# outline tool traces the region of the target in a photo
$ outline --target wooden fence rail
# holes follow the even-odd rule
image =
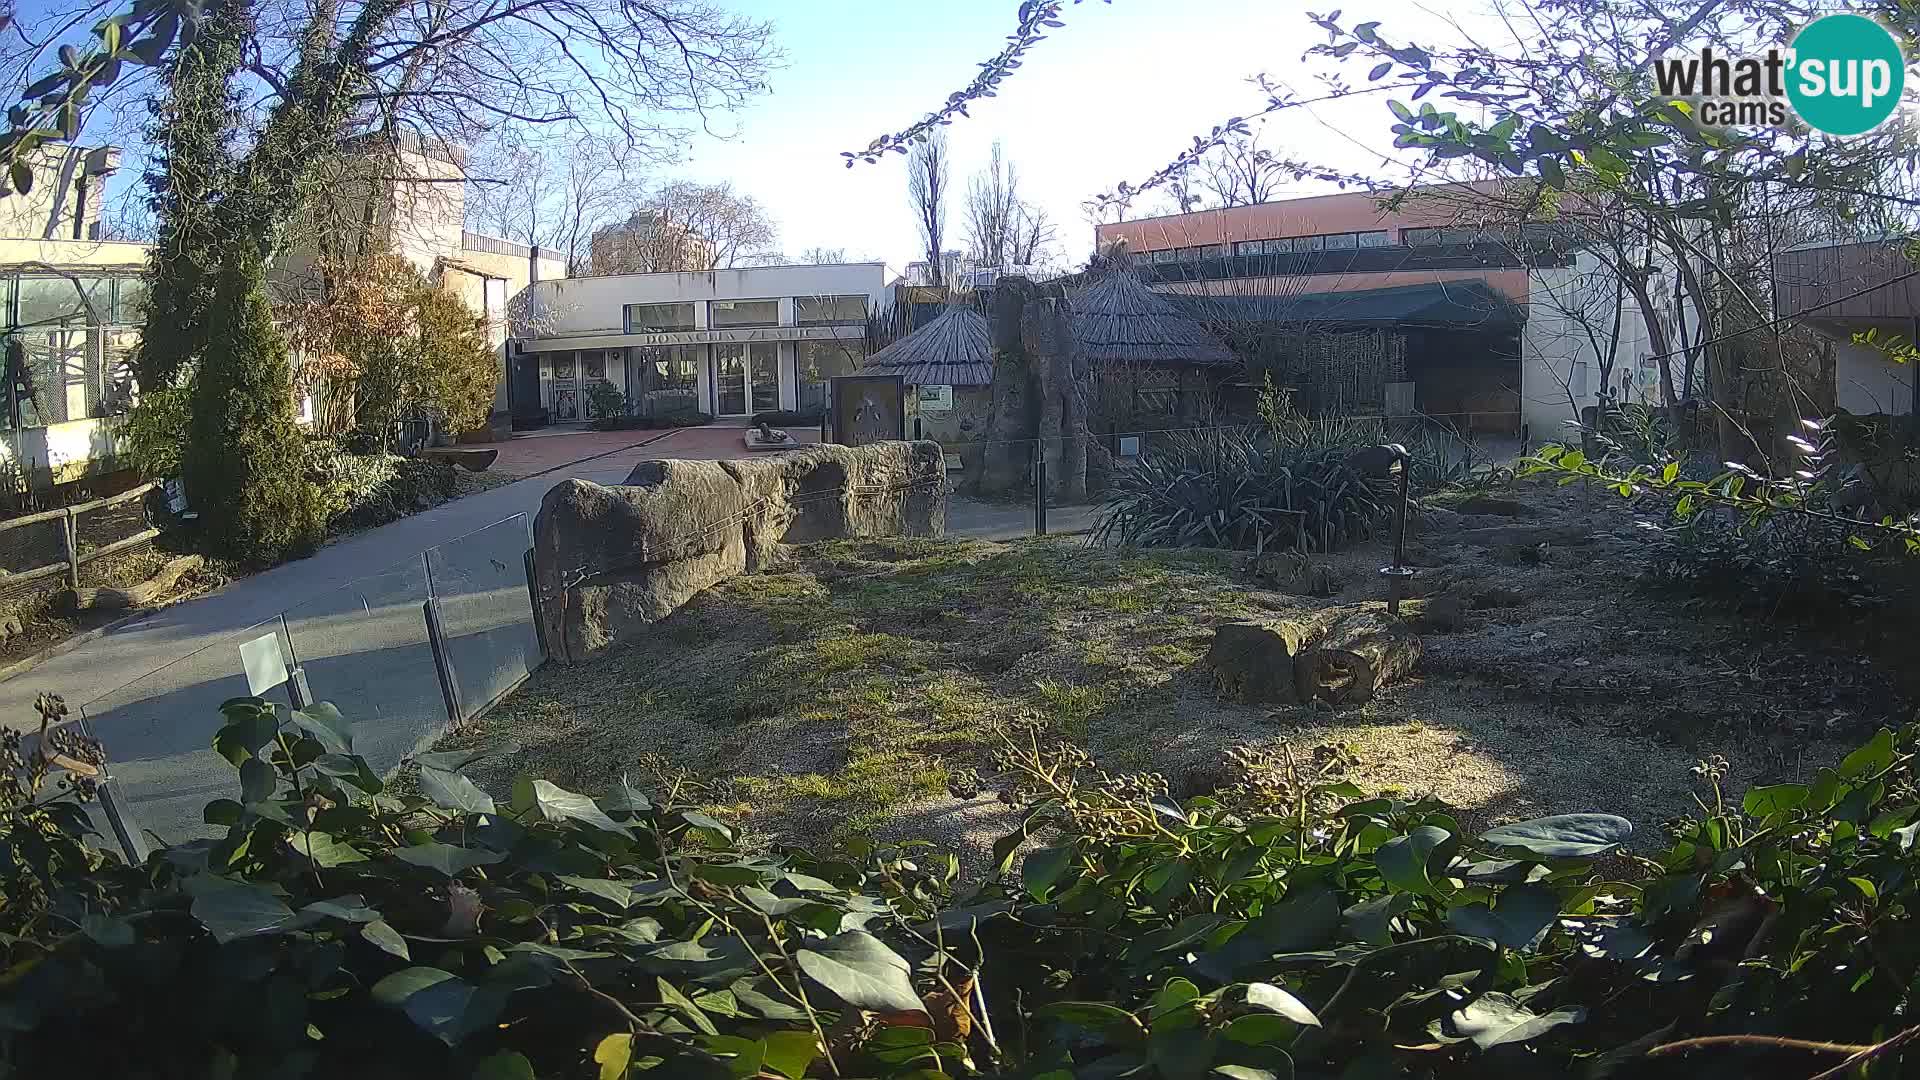
[[[78,591],[80,567],[91,560],[148,542],[160,535],[160,529],[149,528],[138,534],[81,553],[78,549],[77,519],[82,515],[141,498],[161,486],[159,482],[147,482],[122,493],[90,502],[15,518],[0,523],[0,534],[16,528],[60,519],[65,556],[63,561],[5,576],[3,580],[9,588],[65,572],[68,588]]]

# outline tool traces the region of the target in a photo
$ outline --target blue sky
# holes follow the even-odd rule
[[[1092,230],[1079,205],[1091,194],[1150,174],[1219,120],[1261,108],[1265,97],[1246,80],[1263,71],[1280,77],[1310,97],[1325,61],[1302,62],[1304,50],[1321,37],[1304,12],[1335,7],[1335,0],[1084,0],[1065,7],[1066,26],[1033,48],[997,98],[979,102],[949,130],[958,183],[948,212],[949,247],[963,247],[960,200],[966,177],[984,164],[994,139],[1020,172],[1023,195],[1044,208],[1058,229],[1058,256],[1077,265],[1091,252]],[[648,179],[726,180],[763,203],[780,226],[780,248],[793,257],[812,247],[845,248],[850,258],[882,258],[897,269],[918,256],[920,246],[907,201],[904,158],[846,169],[838,151],[864,146],[876,135],[903,127],[972,79],[979,61],[997,52],[1015,24],[1015,0],[717,0],[724,8],[772,20],[787,64],[771,78],[772,91],[739,112],[711,118],[718,136],[696,135],[679,165],[660,167]],[[1263,146],[1345,170],[1386,175],[1381,152],[1391,140],[1384,95],[1283,113],[1265,125]],[[1346,0],[1347,22],[1379,18],[1388,32],[1426,42],[1450,36],[1446,12],[1415,7],[1406,0]],[[136,97],[89,125],[87,137],[113,139],[136,151],[146,110]],[[137,200],[140,157],[135,152],[109,194],[115,200]],[[1470,19],[1492,0],[1463,0],[1454,5]],[[24,18],[52,0],[20,0]],[[1135,216],[1153,212],[1158,196],[1136,203]],[[1287,193],[1308,194],[1324,189],[1300,184]]]
[[[996,99],[981,102],[948,130],[957,168],[964,176],[981,167],[995,138],[1021,173],[1023,189],[1057,222],[1066,258],[1078,263],[1091,251],[1092,227],[1083,219],[1079,203],[1095,191],[1148,175],[1220,119],[1259,108],[1265,98],[1245,80],[1260,71],[1288,75],[1303,92],[1315,87],[1301,54],[1322,35],[1304,13],[1334,6],[1294,0],[1089,0],[1065,9],[1066,26],[1035,47]],[[774,20],[789,66],[773,78],[773,94],[718,124],[738,132],[734,139],[697,138],[679,174],[706,181],[726,179],[762,201],[780,223],[782,248],[792,255],[814,246],[845,247],[850,257],[883,258],[897,268],[917,255],[919,244],[906,198],[903,159],[845,169],[838,154],[912,121],[970,79],[978,62],[996,52],[1014,24],[1015,3],[970,0],[941,4],[892,0],[733,0],[728,6]],[[1378,170],[1391,119],[1383,97],[1276,117],[1262,144],[1354,171]],[[1441,18],[1404,2],[1346,3],[1356,22],[1362,11],[1427,37],[1444,30]],[[958,200],[949,212],[949,231],[959,240]]]

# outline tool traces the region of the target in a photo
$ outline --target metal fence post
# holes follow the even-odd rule
[[[458,728],[464,719],[450,659],[447,653],[434,585],[429,552],[422,552],[422,559],[426,574],[427,599],[423,603],[423,614],[428,633],[429,642],[451,728]]]
[[[1047,535],[1047,517],[1046,494],[1047,480],[1044,443],[1036,441],[1034,466],[1035,486],[1035,513],[1036,535]]]
[[[540,609],[538,584],[535,560],[535,549],[530,546],[524,554],[523,558],[531,612],[535,629],[537,642],[543,662],[551,657]]]

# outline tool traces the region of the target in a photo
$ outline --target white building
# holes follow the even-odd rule
[[[870,262],[587,277],[534,283],[518,300],[511,391],[516,427],[545,420],[555,423],[598,419],[590,391],[601,382],[620,394],[622,410],[633,416],[695,411],[719,417],[744,417],[777,410],[815,411],[823,406],[828,378],[852,373],[866,353],[866,315],[881,308],[885,295],[885,264]]]

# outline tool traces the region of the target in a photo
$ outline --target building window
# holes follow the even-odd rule
[[[1419,227],[1417,228],[1404,228],[1400,230],[1401,243],[1405,246],[1432,246],[1440,243],[1439,229],[1431,227]]]
[[[743,300],[711,301],[709,312],[709,328],[769,327],[779,325],[778,301],[773,299],[758,300]]]
[[[1296,251],[1304,250],[1317,252],[1327,249],[1327,237],[1323,235],[1314,236],[1296,239]]]
[[[1339,233],[1337,234],[1330,234],[1324,237],[1326,250],[1350,250],[1358,247],[1355,233]]]
[[[825,409],[831,378],[853,374],[865,356],[864,343],[856,341],[803,341],[798,343],[796,362],[798,381],[796,404],[801,413]]]
[[[627,333],[650,333],[691,331],[695,328],[693,303],[665,303],[661,304],[640,304],[626,305]]]
[[[1238,242],[1234,244],[1234,254],[1241,256],[1257,255],[1264,254],[1266,246],[1264,241],[1251,241],[1249,242]]]
[[[640,349],[639,356],[648,381],[639,403],[641,415],[655,416],[694,411],[698,408],[698,371],[705,347],[698,345],[649,346]]]
[[[795,302],[796,325],[809,326],[863,323],[867,316],[867,297],[862,295],[796,297]]]
[[[1178,252],[1174,249],[1163,249],[1152,252],[1152,261],[1157,264],[1164,263],[1171,263],[1176,261],[1178,257]]]
[[[1202,249],[1198,247],[1185,247],[1178,249],[1178,261],[1193,261],[1199,259],[1201,256]]]
[[[1357,234],[1358,246],[1363,248],[1388,247],[1388,234],[1386,230],[1363,231]]]
[[[1228,246],[1223,244],[1217,245],[1208,245],[1201,249],[1201,256],[1204,258],[1223,258],[1227,256],[1229,252]]]

